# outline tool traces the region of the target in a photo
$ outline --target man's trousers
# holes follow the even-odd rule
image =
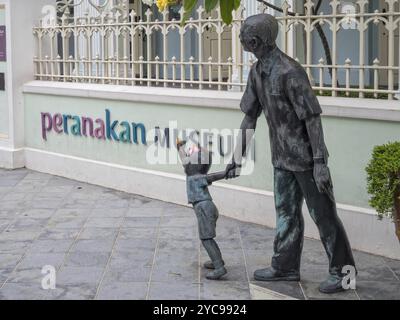
[[[277,218],[276,235],[274,243],[274,253],[271,264],[273,268],[285,272],[299,272],[302,248],[303,244],[304,224],[302,213],[302,207],[305,200],[311,216],[318,228],[321,239],[329,260],[329,270],[330,274],[341,276],[343,266],[348,265],[355,266],[354,260],[348,239],[342,223],[337,214],[335,202],[327,195],[318,191],[313,175],[313,170],[302,172],[293,172],[275,168],[274,173],[274,183],[275,203]]]

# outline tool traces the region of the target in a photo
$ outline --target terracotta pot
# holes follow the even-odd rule
[[[394,211],[393,216],[395,227],[395,229],[396,235],[400,242],[400,187],[399,190],[396,192],[394,202]]]

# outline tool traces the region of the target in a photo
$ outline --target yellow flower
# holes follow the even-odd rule
[[[156,4],[160,12],[163,12],[166,8],[167,7],[171,5],[173,5],[177,3],[177,0],[157,0]]]

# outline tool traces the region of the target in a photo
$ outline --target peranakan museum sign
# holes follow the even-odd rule
[[[0,61],[6,61],[6,26],[0,26]]]

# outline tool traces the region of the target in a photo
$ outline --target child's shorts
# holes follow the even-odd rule
[[[198,221],[199,237],[201,240],[212,239],[216,237],[216,223],[219,215],[218,210],[214,203],[210,200],[204,200],[206,201],[201,201],[193,205]]]

